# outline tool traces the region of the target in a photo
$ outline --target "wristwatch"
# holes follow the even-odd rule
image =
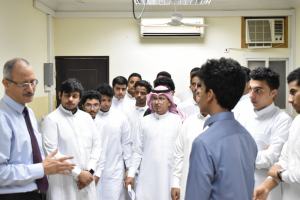
[[[90,169],[89,172],[93,175],[94,174],[94,170],[92,169]]]
[[[280,169],[277,171],[277,175],[280,181],[285,182],[281,179],[283,178],[280,176],[285,170],[284,169]]]

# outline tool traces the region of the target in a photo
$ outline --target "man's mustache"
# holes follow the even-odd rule
[[[29,92],[27,93],[22,95],[25,96],[30,96],[34,95],[34,92]]]

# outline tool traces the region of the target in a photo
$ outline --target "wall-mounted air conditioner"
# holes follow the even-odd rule
[[[204,27],[181,26],[172,26],[166,25],[167,23],[171,21],[171,19],[169,18],[142,18],[140,24],[140,33],[141,37],[147,38],[168,37],[196,37],[200,38],[204,37]],[[204,24],[204,18],[185,18],[181,21],[184,23],[195,23]]]
[[[271,48],[273,43],[274,44],[282,44],[285,42],[284,39],[284,19],[246,19],[246,44],[248,44],[248,48]]]

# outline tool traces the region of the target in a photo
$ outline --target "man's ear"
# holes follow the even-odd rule
[[[61,100],[61,95],[62,95],[60,91],[58,94],[59,99]]]
[[[271,95],[273,98],[277,95],[278,91],[279,90],[275,89],[271,91]]]
[[[215,96],[215,95],[212,89],[210,89],[207,94],[207,102],[210,102],[214,100]]]
[[[5,88],[5,90],[8,90],[9,88],[9,81],[8,81],[5,79],[3,79],[2,82]]]

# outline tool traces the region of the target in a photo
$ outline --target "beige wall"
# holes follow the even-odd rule
[[[1,69],[0,78],[2,81],[3,76],[2,70],[5,62],[12,58],[19,57],[23,58],[29,61],[33,67],[36,77],[40,82],[36,90],[34,101],[28,105],[32,107],[38,119],[43,115],[47,114],[48,110],[47,102],[44,97],[48,94],[44,92],[43,67],[43,63],[47,63],[47,39],[46,14],[34,8],[33,7],[33,0],[7,0],[1,1],[0,12],[0,60]],[[0,97],[1,99],[5,92],[3,86],[1,83],[0,92]],[[41,105],[39,108],[34,104]]]
[[[293,67],[298,68],[300,67],[300,55],[299,57],[300,51],[300,6],[296,8],[296,65]]]
[[[229,17],[225,18],[206,18],[206,23],[211,25],[206,30],[204,39],[161,39],[141,38],[140,35],[138,21],[131,19],[122,19],[60,18],[56,18],[54,23],[55,47],[55,56],[62,56],[105,55],[110,56],[110,82],[115,76],[122,75],[127,77],[133,72],[137,72],[141,74],[144,79],[152,82],[159,71],[165,70],[171,73],[175,82],[176,92],[188,88],[189,82],[189,72],[193,67],[202,65],[208,58],[232,57],[241,63],[244,54],[290,54],[290,48],[265,49],[261,50],[251,50],[247,49],[242,51],[232,50],[228,53],[223,53],[224,47],[237,48],[241,47],[241,17]]]

